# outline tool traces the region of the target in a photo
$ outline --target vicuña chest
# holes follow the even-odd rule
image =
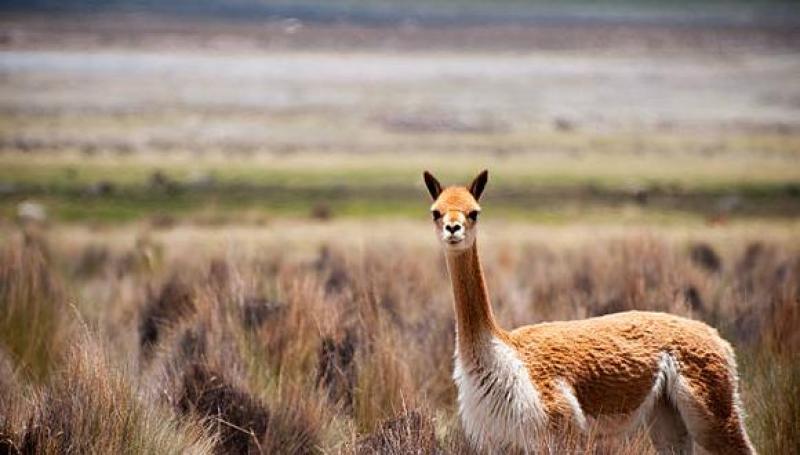
[[[535,445],[543,433],[546,417],[539,392],[531,381],[528,371],[512,348],[495,337],[491,337],[476,349],[474,358],[460,355],[457,347],[455,357],[454,380],[458,389],[459,410],[464,430],[473,444],[491,452],[515,448],[535,452]]]

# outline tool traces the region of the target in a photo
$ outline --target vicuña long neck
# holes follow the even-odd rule
[[[464,251],[446,253],[447,265],[453,289],[457,327],[457,342],[460,355],[470,358],[476,358],[478,349],[493,336],[502,336],[503,332],[496,323],[494,317],[477,250],[477,241],[471,247]]]

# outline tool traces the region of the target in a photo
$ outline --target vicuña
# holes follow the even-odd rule
[[[632,311],[582,320],[541,323],[506,332],[495,321],[478,254],[476,232],[481,208],[478,203],[488,180],[488,171],[481,172],[468,187],[454,186],[443,188],[437,179],[426,170],[423,179],[434,201],[430,210],[442,245],[453,289],[456,320],[456,343],[454,377],[458,390],[459,410],[464,430],[474,447],[490,452],[539,452],[570,429],[602,435],[619,434],[646,424],[655,448],[661,453],[691,453],[695,442],[707,451],[720,454],[747,454],[755,452],[745,431],[738,392],[736,364],[732,347],[707,324],[664,313]]]

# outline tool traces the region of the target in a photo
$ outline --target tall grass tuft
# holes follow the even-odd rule
[[[137,387],[129,380],[125,370],[114,365],[98,343],[87,335],[68,351],[64,369],[55,374],[41,390],[36,393],[32,405],[31,417],[20,438],[21,452],[26,453],[57,454],[119,453],[208,453],[214,441],[206,436],[204,428],[196,421],[189,420],[179,421],[171,416],[166,410],[144,400]]]
[[[283,382],[279,376],[284,358],[297,357],[288,355],[302,339],[293,340],[282,331],[288,328],[293,314],[290,308],[266,317],[247,317],[253,306],[258,286],[251,286],[235,267],[214,260],[211,266],[211,279],[200,281],[200,277],[184,281],[194,295],[191,312],[174,312],[170,324],[160,324],[159,342],[151,348],[157,351],[149,376],[152,385],[180,416],[201,420],[207,423],[217,442],[214,450],[218,453],[314,453],[320,449],[320,421],[314,408],[302,404],[315,394],[296,395],[290,400],[286,398],[294,392],[293,387],[303,387],[303,383]],[[281,326],[280,337],[264,339],[261,331]],[[313,376],[307,376],[307,383],[312,384]],[[150,306],[146,306],[143,314],[148,315]],[[175,300],[158,299],[167,302]]]
[[[748,414],[747,424],[754,443],[762,453],[781,454],[800,453],[800,378],[800,355],[796,352],[781,354],[770,351],[757,351],[740,356],[744,374],[747,379],[744,384],[744,394],[745,408]]]
[[[408,454],[439,454],[444,453],[435,434],[434,424],[430,417],[417,410],[412,410],[382,422],[376,430],[358,442],[356,450],[357,454],[391,454],[395,455]]]
[[[313,453],[318,444],[311,425],[307,425],[289,410],[272,411],[246,391],[233,385],[219,372],[213,371],[203,365],[193,365],[184,374],[182,391],[177,404],[180,411],[185,414],[192,413],[201,416],[209,421],[218,438],[217,453],[294,453],[298,454]]]
[[[37,380],[43,380],[51,369],[57,365],[69,332],[69,318],[72,311],[66,297],[63,285],[50,263],[45,242],[40,236],[26,236],[24,240],[13,241],[0,252],[0,342],[21,371]]]
[[[21,428],[24,424],[25,418],[22,406],[22,389],[14,370],[13,364],[3,350],[0,348],[0,454],[15,454],[19,453],[19,447],[20,443],[17,429]]]

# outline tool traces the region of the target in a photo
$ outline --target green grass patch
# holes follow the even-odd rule
[[[743,176],[736,166],[711,163],[708,167],[693,170],[688,162],[649,161],[643,158],[625,164],[622,155],[609,157],[610,163],[593,156],[576,162],[558,156],[506,158],[488,162],[473,158],[409,157],[334,155],[329,157],[307,154],[285,157],[257,157],[249,161],[194,158],[184,155],[160,158],[134,157],[120,158],[98,157],[87,159],[66,156],[30,157],[11,154],[0,156],[0,214],[7,219],[14,219],[19,202],[30,199],[43,203],[53,218],[65,221],[129,222],[150,217],[195,218],[231,222],[248,217],[264,218],[277,217],[418,217],[426,211],[429,201],[421,181],[421,169],[430,168],[445,182],[464,182],[483,166],[491,169],[490,185],[484,203],[500,216],[548,222],[572,221],[581,219],[664,220],[702,220],[722,216],[770,217],[783,218],[800,216],[800,178],[793,177],[794,169],[786,166],[783,174],[774,175],[764,168]]]

